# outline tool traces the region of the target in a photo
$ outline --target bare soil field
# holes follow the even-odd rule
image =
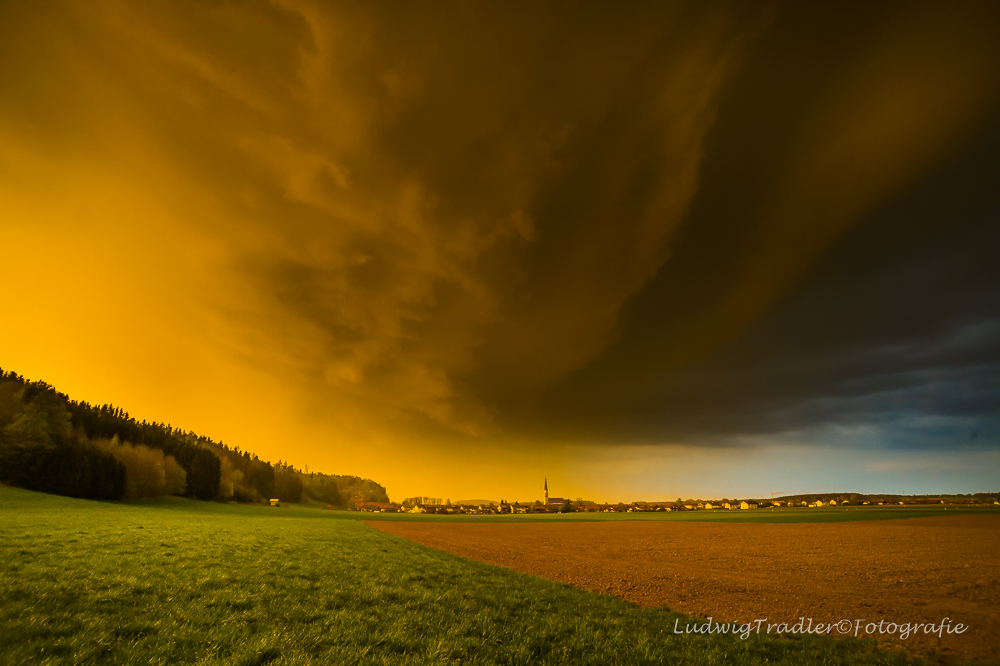
[[[946,618],[969,627],[962,635],[928,636],[923,634],[890,641],[916,654],[934,648],[947,657],[1000,659],[1000,516],[990,515],[806,524],[657,522],[496,523],[368,522],[374,528],[453,554],[566,583],[647,606],[668,605],[671,609],[723,621],[748,622],[764,618],[770,623],[796,623],[800,617],[826,623],[840,620],[895,623],[939,623]]]

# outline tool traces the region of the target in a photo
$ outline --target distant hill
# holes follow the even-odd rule
[[[903,502],[909,504],[936,504],[940,503],[951,504],[957,503],[984,504],[990,504],[997,500],[998,493],[981,492],[972,494],[932,494],[906,495],[890,493],[875,493],[871,494],[855,493],[824,493],[788,495],[775,497],[777,501],[808,502],[836,500],[838,503],[847,502],[851,504],[860,504],[866,502],[873,504],[880,502]],[[770,497],[758,501],[765,502],[770,502]]]

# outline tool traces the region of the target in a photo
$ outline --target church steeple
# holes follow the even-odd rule
[[[547,475],[544,479],[544,490],[543,495],[544,499],[543,503],[547,505],[549,501],[549,497],[547,483]]]

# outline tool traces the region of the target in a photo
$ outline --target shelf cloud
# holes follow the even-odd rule
[[[0,196],[0,242],[14,254],[0,274],[20,295],[11,305],[23,326],[0,340],[24,369],[56,378],[55,344],[41,333],[58,323],[75,344],[121,362],[95,385],[153,409],[175,409],[195,425],[247,438],[291,431],[304,451],[340,451],[359,441],[389,452],[496,446],[528,456],[538,447],[679,445],[707,449],[834,427],[874,426],[888,449],[996,449],[1000,443],[1000,194],[1000,45],[1000,11],[991,3],[850,3],[833,6],[678,2],[606,7],[559,3],[380,5],[283,0],[274,2],[4,6],[0,15]],[[237,427],[198,405],[211,398],[213,387],[229,396],[226,409],[267,425]],[[134,392],[135,369],[173,366],[190,375]],[[48,308],[69,284],[88,285],[88,297]],[[186,391],[202,396],[190,404],[164,397]],[[84,364],[66,382],[102,372]]]

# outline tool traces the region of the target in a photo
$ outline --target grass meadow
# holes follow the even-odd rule
[[[368,528],[356,515],[305,507],[279,508],[240,506],[175,499],[127,503],[86,501],[0,487],[0,663],[11,664],[490,664],[896,664],[919,663],[897,652],[877,649],[873,642],[847,638],[704,635],[673,635],[674,619],[692,620],[665,609],[644,609],[615,598],[445,554]]]

